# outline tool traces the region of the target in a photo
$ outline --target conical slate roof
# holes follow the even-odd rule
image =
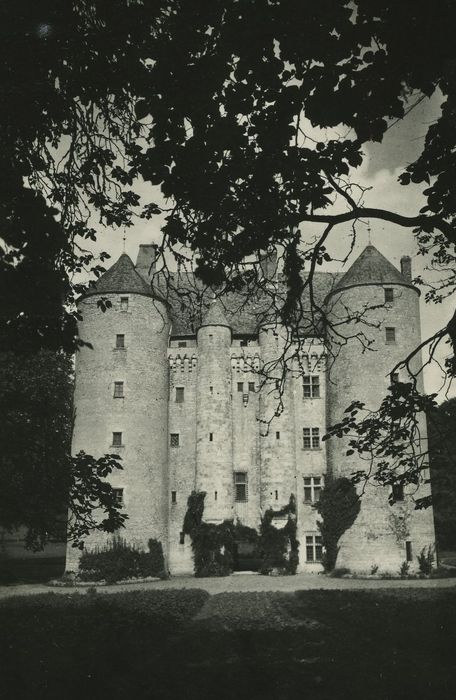
[[[373,245],[369,244],[362,252],[347,271],[340,279],[331,294],[349,287],[366,285],[387,284],[399,284],[405,286],[412,286],[409,281],[404,278],[397,268],[382,255]]]
[[[134,293],[154,297],[156,296],[152,290],[150,285],[138,274],[130,257],[124,252],[115,263],[99,278],[94,286],[87,291],[86,296],[103,293]]]
[[[219,299],[215,298],[211,303],[206,312],[202,317],[202,321],[200,327],[211,326],[222,326],[226,327],[231,328],[226,316],[222,303]]]

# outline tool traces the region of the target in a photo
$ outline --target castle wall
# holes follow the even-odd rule
[[[150,538],[161,540],[166,556],[167,542],[168,501],[166,497],[168,489],[168,431],[167,427],[168,381],[167,349],[169,329],[166,310],[163,304],[142,294],[103,294],[112,302],[112,308],[103,313],[97,306],[98,296],[88,296],[79,305],[82,318],[79,329],[81,338],[91,343],[94,349],[84,347],[77,353],[76,362],[75,405],[76,409],[72,448],[73,455],[82,450],[97,457],[106,453],[120,454],[124,470],[115,472],[108,478],[114,487],[123,489],[124,505],[129,518],[119,534],[131,543],[147,549],[147,543]],[[104,545],[112,537],[106,533],[94,533],[86,539],[87,548]],[[76,569],[80,551],[68,547],[67,570]],[[114,382],[123,382],[123,398],[114,398]],[[122,433],[122,446],[113,446],[113,432]],[[116,335],[124,335],[125,348],[116,347]],[[128,297],[128,310],[119,300]]]
[[[419,298],[416,291],[404,286],[388,284],[394,291],[394,301],[385,305],[384,287],[377,285],[350,288],[340,292],[330,299],[329,306],[334,319],[346,318],[348,308],[354,320],[340,329],[348,339],[346,344],[339,347],[337,356],[330,366],[328,380],[328,424],[333,425],[341,420],[347,406],[354,400],[363,401],[368,409],[377,410],[391,383],[390,374],[396,364],[402,361],[420,342]],[[415,555],[424,547],[434,543],[432,511],[416,512],[408,486],[405,501],[390,506],[387,499],[391,489],[371,482],[366,486],[362,499],[361,511],[354,524],[341,540],[337,566],[358,570],[370,571],[373,566],[396,573],[406,558],[406,540],[410,540]],[[328,440],[328,469],[332,475],[349,477],[353,471],[369,468],[369,463],[355,454],[347,457],[348,437]],[[372,342],[364,352],[356,335],[360,333]],[[386,327],[395,329],[395,342],[387,342]],[[403,369],[398,380],[408,381]],[[421,486],[420,494],[424,495],[429,487]],[[420,364],[420,357],[414,360],[415,369]],[[361,313],[364,323],[355,322]],[[425,436],[425,425],[421,428]]]

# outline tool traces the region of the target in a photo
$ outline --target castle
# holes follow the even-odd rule
[[[391,382],[390,370],[421,342],[418,289],[413,288],[410,257],[403,257],[400,272],[372,245],[367,246],[345,274],[315,273],[314,282],[316,301],[330,319],[344,319],[346,337],[329,369],[324,340],[315,323],[304,328],[299,351],[285,374],[276,359],[294,348],[286,332],[271,319],[261,315],[254,299],[238,305],[234,297],[203,304],[200,315],[189,309],[185,294],[166,295],[154,270],[155,245],[142,245],[135,265],[125,252],[80,301],[80,337],[94,348],[82,347],[76,358],[74,453],[83,450],[98,456],[108,452],[121,455],[123,468],[109,478],[129,517],[122,535],[130,542],[145,548],[150,537],[161,540],[170,574],[193,574],[191,541],[182,531],[188,496],[193,490],[206,491],[204,521],[217,523],[229,518],[258,529],[262,512],[269,508],[277,511],[276,527],[280,527],[280,511],[293,493],[297,508],[297,534],[300,545],[298,572],[321,571],[322,544],[314,506],[327,475],[347,476],[366,465],[356,454],[347,456],[347,439],[321,440],[328,426],[337,423],[352,400],[361,400],[370,408],[377,408]],[[356,571],[397,571],[405,560],[413,567],[422,548],[435,543],[432,509],[414,510],[417,485],[396,490],[394,504],[389,504],[390,487],[368,484],[356,522],[341,538],[337,565]],[[360,314],[365,321],[371,345],[364,353],[358,339]],[[67,570],[76,570],[80,551],[67,547]],[[86,547],[104,544],[110,536],[96,532],[87,539]],[[104,297],[112,306],[103,314],[97,302]],[[309,311],[308,297],[303,299],[304,318]],[[270,275],[272,288],[279,277],[276,270]],[[420,495],[426,495],[428,484],[418,486]],[[420,366],[420,356],[415,356],[411,368]],[[267,377],[261,373],[265,366],[272,368]],[[425,424],[420,431],[426,440]]]

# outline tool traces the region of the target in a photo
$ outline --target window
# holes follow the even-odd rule
[[[244,386],[243,382],[238,382],[237,385],[237,391],[239,392],[243,392]]]
[[[213,393],[213,386],[210,386],[209,389],[210,394],[212,397]]]
[[[306,562],[320,562],[322,559],[322,540],[321,536],[312,534],[310,535],[306,535]]]
[[[170,435],[170,446],[173,447],[179,447],[179,435],[180,434],[172,433]]]
[[[211,433],[213,432],[209,433],[209,441],[212,442],[213,442],[213,433]]]
[[[275,389],[278,390],[280,389],[280,381],[281,380],[277,379],[275,381]]]
[[[121,446],[122,444],[122,432],[113,432],[112,435],[112,445],[115,446]]]
[[[399,483],[397,483],[392,485],[392,500],[395,502],[400,502],[404,500],[404,488],[403,484]]]
[[[240,346],[242,347],[246,347],[248,343],[247,340],[243,339],[241,340],[240,341]]]
[[[124,382],[122,381],[117,381],[115,382],[114,383],[114,398],[123,398],[124,396]]]
[[[319,428],[303,428],[303,449],[320,449],[320,437]]]
[[[181,531],[179,537],[179,544],[183,545],[184,543],[185,545],[185,533]]]
[[[125,335],[123,334],[117,334],[116,337],[116,348],[124,348],[125,346]]]
[[[234,472],[235,502],[246,502],[248,499],[247,476],[247,472]]]
[[[406,541],[406,561],[409,562],[413,561],[413,555],[412,546],[412,542],[410,541]]]
[[[303,380],[303,398],[320,398],[320,379],[319,375],[304,375]]]
[[[278,490],[275,490],[275,500],[277,501],[279,497]]]
[[[112,488],[115,502],[115,504],[121,507],[124,505],[123,494],[123,488]]]
[[[127,297],[121,297],[120,300],[120,307],[121,311],[128,311],[129,303],[129,298]]]
[[[392,288],[385,288],[384,293],[385,291],[385,303],[393,303],[394,297],[394,292]]]
[[[323,486],[323,477],[311,476],[309,477],[303,477],[304,485],[304,503],[314,503],[319,501],[320,497],[321,490]]]
[[[248,385],[249,392],[255,392],[255,383],[253,382],[249,382]]]
[[[280,431],[276,431],[276,440],[280,440]]]
[[[171,491],[171,502],[172,504],[176,504],[177,502],[177,492],[175,491]]]
[[[386,327],[385,330],[385,335],[386,343],[388,344],[392,344],[396,342],[395,328],[393,327]]]
[[[391,384],[400,382],[399,381],[399,373],[397,372],[392,372],[390,376]]]
[[[175,402],[178,403],[183,403],[184,401],[184,387],[176,387]]]
[[[214,500],[217,501],[218,497],[218,493],[216,490],[214,493]]]
[[[178,341],[178,347],[181,348],[186,348],[187,346],[187,342],[185,341]]]

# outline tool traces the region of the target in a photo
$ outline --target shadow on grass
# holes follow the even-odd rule
[[[309,591],[294,593],[226,593],[211,597],[199,590],[174,590],[67,596],[51,594],[0,602],[1,658],[0,696],[5,699],[48,698],[182,698],[251,700],[273,698],[287,700],[298,698],[379,700],[409,698],[453,698],[456,691],[454,680],[454,650],[456,646],[456,597],[454,592],[411,589],[391,592],[365,591]]]

